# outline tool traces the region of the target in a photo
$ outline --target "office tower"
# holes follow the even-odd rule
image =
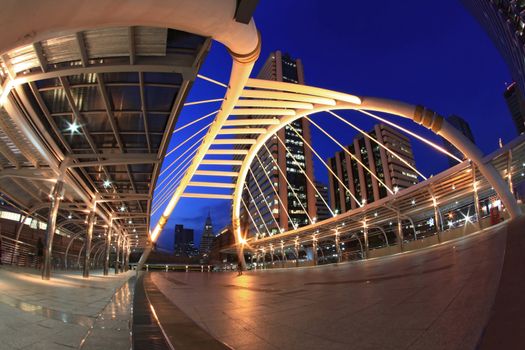
[[[247,185],[253,197],[253,201],[246,193],[243,197],[249,208],[250,214],[257,227],[250,221],[249,233],[253,234],[258,232],[262,235],[279,233],[280,231],[302,226],[309,224],[309,218],[317,217],[315,189],[312,185],[314,180],[311,150],[305,145],[301,137],[311,145],[310,128],[309,123],[301,118],[277,132],[277,136],[273,136],[259,152],[251,167],[252,176],[248,173]],[[300,59],[293,59],[287,54],[283,55],[279,50],[269,55],[257,78],[300,84],[304,83],[303,67]],[[268,174],[278,193],[279,199],[268,180]],[[304,173],[311,179],[312,183],[308,181]],[[276,164],[278,164],[283,173],[277,169]],[[283,211],[283,207],[287,209],[288,215]],[[296,131],[302,136],[297,136]],[[288,148],[288,152],[282,143]]]
[[[510,112],[517,131],[519,135],[525,133],[525,98],[522,91],[518,85],[514,82],[505,89],[504,96],[506,102]]]
[[[201,254],[209,253],[211,249],[215,236],[213,233],[213,228],[212,224],[211,215],[209,212],[205,222],[205,223],[202,236],[201,238],[199,250]]]
[[[459,131],[464,135],[473,143],[475,143],[475,140],[473,134],[467,121],[460,117],[455,115],[452,115],[446,118],[446,120]],[[460,151],[448,141],[442,137],[442,139],[444,146],[447,151],[455,156],[460,159],[465,159],[465,157],[461,151]],[[449,156],[448,160],[451,167],[459,163],[456,160]]]
[[[316,180],[315,183],[317,190],[315,194],[316,198],[317,216],[317,221],[321,221],[329,218],[332,216],[328,207],[326,206],[330,204],[328,193],[328,186]]]
[[[525,57],[525,38],[524,36],[525,22],[521,13],[525,8],[525,2],[521,1],[507,0],[460,0],[463,4],[472,14],[485,30],[504,59],[510,71],[512,78],[518,84],[520,91],[525,91],[525,62],[523,58]]]
[[[330,205],[336,213],[342,213],[360,206],[341,183],[342,182],[360,203],[371,203],[388,195],[388,191],[371,173],[373,174],[394,191],[410,187],[418,182],[417,174],[399,159],[370,139],[375,139],[415,168],[415,164],[410,141],[407,137],[396,130],[384,124],[378,124],[367,134],[370,138],[360,134],[346,148],[354,157],[343,151],[336,152],[334,156],[328,159],[327,163],[340,180],[340,181],[329,171]],[[356,159],[366,166],[370,171],[366,170]]]
[[[194,234],[194,230],[186,228],[182,225],[175,225],[175,232],[174,247],[175,255],[186,256],[190,255],[193,250]]]

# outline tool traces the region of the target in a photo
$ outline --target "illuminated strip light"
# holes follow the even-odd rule
[[[268,208],[270,215],[273,219],[276,225],[278,233],[282,230],[281,229],[280,225],[277,221],[274,215],[273,216],[273,211],[264,194],[258,182],[251,169],[252,168],[248,168],[251,175],[256,184],[257,187],[263,198],[263,200],[266,204]],[[253,203],[256,205],[257,205],[255,202]],[[264,173],[264,168],[263,171]]]
[[[213,79],[200,74],[197,74],[198,79],[199,78],[215,84],[221,86],[225,88],[227,88],[229,87],[225,84]]]
[[[193,138],[203,131],[210,127],[212,123],[210,123],[208,124],[196,132],[191,136],[174,148],[168,152],[165,156],[166,157],[167,157],[188,142]],[[203,137],[199,140],[201,140],[205,137]]]
[[[258,207],[251,193],[245,183],[245,188],[252,202],[253,204],[254,202],[254,206],[268,234],[268,236],[271,236],[270,231],[267,226],[265,221],[264,218],[260,212]],[[277,229],[279,230],[279,226]]]
[[[364,136],[368,138],[379,146],[381,147],[391,154],[412,170],[414,171],[421,177],[425,180],[427,180],[427,177],[426,177],[414,167],[403,158],[393,151],[384,145],[364,131],[345,119],[335,113],[331,111],[327,112],[331,114],[340,120],[353,128],[358,131]]]
[[[277,134],[277,140],[278,140],[285,149],[286,151],[292,158],[297,167],[299,167],[299,168],[305,177],[314,189],[317,194],[322,201],[330,212],[333,218],[335,214],[330,207],[315,185],[306,173],[306,172],[300,165],[297,161],[295,157],[289,150],[285,144],[282,140]]]
[[[355,196],[339,177],[338,177],[328,165],[309,143],[305,140],[302,136],[292,125],[293,124],[289,124],[288,127],[290,127],[310,149],[317,157],[329,171],[338,181],[350,195],[358,205],[358,206],[362,207],[364,206]]]
[[[287,209],[281,199],[276,189],[265,168],[257,153],[255,153],[255,156],[263,171],[275,194],[283,210],[286,214],[294,229],[296,228],[291,217],[290,216]]]
[[[202,120],[210,117],[218,113],[220,111],[218,110],[215,111],[210,113],[206,115],[188,123],[174,130],[173,133],[174,134],[196,123]]]
[[[328,133],[321,127],[310,119],[310,118],[306,116],[304,117],[308,120],[321,131],[340,147],[342,149],[353,159],[367,171],[373,177],[382,185],[393,195],[394,191],[387,186],[383,181],[366,166],[353,154],[349,151],[338,141]]]
[[[425,138],[414,133],[392,122],[387,120],[367,111],[359,109],[356,109],[357,111],[374,118],[383,122],[391,126],[403,131],[412,136],[427,144],[443,153],[452,158],[460,163],[464,162],[463,161],[446,150],[442,147]]]
[[[163,169],[159,175],[159,177],[166,173],[169,169],[171,167],[176,164],[176,162],[180,160],[183,156],[196,146],[200,144],[200,140],[201,142],[205,136],[202,136],[201,138],[196,141],[181,154],[174,160],[164,169]]]
[[[288,180],[285,173],[282,170],[277,162],[274,158],[271,152],[266,145],[267,144],[263,144],[273,162],[281,175],[285,180],[287,184],[288,188],[290,188],[296,199],[301,206],[305,213],[311,223],[313,223],[312,217],[311,217],[299,198],[291,185]]]
[[[225,100],[223,98],[219,98],[217,99],[213,99],[197,101],[184,103],[184,106],[189,106],[203,104],[217,102]]]
[[[259,230],[257,225],[256,225],[255,221],[252,216],[248,209],[248,208],[243,198],[241,198],[242,203],[252,222],[257,232],[258,236],[262,236]]]

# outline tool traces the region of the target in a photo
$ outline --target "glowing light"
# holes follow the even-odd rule
[[[454,184],[452,186],[452,190],[455,190],[456,188]]]
[[[394,190],[394,194],[397,194],[399,191],[399,187],[397,186],[395,186],[393,190]]]
[[[80,125],[75,121],[72,123],[67,122],[68,126],[66,129],[67,132],[68,130],[71,134],[72,135],[79,132],[77,131],[80,129]]]
[[[133,230],[134,234],[136,231],[135,227]]]
[[[132,224],[133,223],[131,219],[130,221],[129,219],[128,224]]]
[[[111,181],[109,179],[105,179],[107,180],[104,180],[103,185],[104,188],[109,188],[111,185]]]
[[[72,215],[70,212],[67,218],[69,219],[72,219]]]
[[[417,204],[416,203],[415,199],[412,199],[411,204],[413,205]]]
[[[123,205],[118,209],[122,212],[126,211],[126,207]]]

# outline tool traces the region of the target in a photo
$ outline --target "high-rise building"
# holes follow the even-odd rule
[[[464,135],[473,143],[475,143],[475,140],[473,134],[467,121],[460,117],[455,115],[452,115],[446,118],[446,120],[459,131]],[[447,151],[455,156],[460,159],[465,159],[465,157],[461,151],[460,151],[448,141],[446,139],[442,138],[443,143]],[[448,159],[450,166],[453,166],[457,164],[456,160],[449,156]]]
[[[175,225],[175,229],[174,246],[175,255],[183,256],[187,256],[191,255],[191,254],[194,249],[193,245],[194,239],[194,229],[183,228],[185,226],[177,224],[179,225]]]
[[[251,167],[252,174],[248,173],[247,185],[253,197],[253,201],[247,194],[243,197],[249,208],[250,215],[254,222],[250,218],[249,231],[252,235],[258,232],[262,235],[267,233],[275,234],[288,229],[309,224],[309,219],[317,216],[315,189],[312,185],[314,180],[312,152],[304,143],[301,137],[310,144],[311,140],[309,123],[303,118],[294,122],[277,132],[259,152]],[[279,50],[269,55],[257,78],[300,84],[304,84],[304,77],[302,64],[300,59],[294,59],[287,54],[283,55]],[[274,185],[274,189],[269,183],[268,176]],[[283,211],[283,207],[287,209],[288,215]],[[307,181],[305,173],[312,182]],[[273,189],[277,190],[278,197]],[[277,163],[281,171],[276,167]]]
[[[212,223],[211,216],[210,212],[209,212],[205,222],[203,232],[200,243],[199,250],[201,254],[205,254],[210,252],[215,236],[213,233],[213,228]]]
[[[326,206],[330,204],[328,193],[328,186],[321,182],[315,181],[316,188],[317,190],[315,194],[316,198],[317,216],[317,221],[321,221],[329,218],[332,216],[328,207]]]
[[[483,27],[504,59],[509,69],[514,81],[516,81],[521,91],[525,91],[525,63],[524,59],[525,55],[525,19],[522,13],[525,8],[525,2],[513,0],[461,0],[464,5],[472,14]]]
[[[518,85],[514,82],[505,89],[504,96],[506,102],[510,112],[517,131],[519,135],[525,133],[525,97],[522,91]]]
[[[410,187],[418,182],[417,174],[399,159],[369,138],[373,138],[415,168],[414,158],[410,141],[407,137],[396,130],[384,124],[378,124],[367,134],[369,137],[359,134],[346,148],[354,157],[343,151],[336,152],[334,157],[328,159],[327,163],[338,178],[329,172],[330,205],[337,214],[359,207],[357,200],[362,203],[370,203],[387,196],[389,192],[372,174],[372,173],[393,191]],[[370,170],[365,169],[359,162]]]

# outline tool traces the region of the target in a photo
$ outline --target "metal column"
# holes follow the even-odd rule
[[[339,238],[339,233],[336,233],[335,236],[335,244],[337,257],[337,261],[338,263],[341,262],[342,258],[340,245]]]
[[[63,181],[59,179],[54,186],[53,191],[51,197],[51,205],[48,217],[46,235],[44,254],[44,260],[42,268],[42,280],[49,280],[50,278],[51,267],[52,251],[53,240],[56,229],[56,224],[58,211],[60,206],[60,202],[62,198]]]
[[[368,228],[366,224],[367,223],[364,223],[363,228],[364,239],[365,247],[365,259],[368,259],[369,255],[369,247],[368,232]]]
[[[317,239],[315,236],[312,243],[313,257],[313,264],[314,266],[318,264],[318,260],[317,245]]]
[[[116,255],[114,269],[115,274],[118,274],[119,272],[119,262],[120,246],[121,238],[119,234],[116,240]]]
[[[109,268],[111,245],[112,228],[112,224],[113,220],[111,218],[110,220],[110,224],[107,230],[106,235],[106,247],[104,260],[103,275],[106,276],[109,274]]]
[[[397,218],[397,236],[400,246],[401,251],[403,251],[404,247],[404,240],[402,227],[402,223],[401,218],[399,213],[398,211]]]
[[[122,248],[121,255],[120,260],[121,258],[120,265],[120,272],[125,272],[125,265],[126,247],[126,241],[124,238],[122,241],[121,250]]]
[[[472,164],[473,185],[474,195],[474,205],[475,211],[477,218],[478,227],[481,231],[482,228],[481,221],[481,212],[479,204],[479,199],[477,183],[476,176],[476,169],[474,164]]]
[[[92,243],[93,230],[94,226],[95,216],[95,204],[89,214],[88,219],[88,225],[86,233],[85,249],[84,254],[83,278],[89,278],[90,263],[90,259]]]

